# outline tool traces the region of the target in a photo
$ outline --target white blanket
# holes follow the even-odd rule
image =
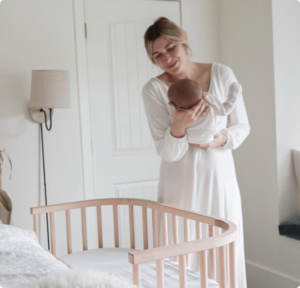
[[[131,284],[125,280],[118,277],[110,273],[97,270],[82,270],[70,269],[70,270],[57,273],[53,273],[46,277],[45,277],[38,281],[29,283],[29,284],[20,286],[20,288],[70,288],[68,287],[77,288],[139,288],[136,286]]]
[[[27,283],[31,281],[36,280],[53,272],[57,272],[69,269],[66,265],[59,261],[42,247],[39,244],[36,236],[33,231],[23,230],[13,226],[0,224],[0,284],[3,288],[10,287],[16,287],[20,284]]]

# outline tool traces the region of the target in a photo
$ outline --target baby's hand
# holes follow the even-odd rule
[[[185,131],[188,126],[195,122],[201,117],[205,115],[208,111],[209,107],[207,105],[207,108],[203,99],[201,99],[196,105],[189,109],[187,109],[175,108],[171,109],[171,112],[173,120],[171,128],[171,133],[174,137],[179,138],[183,137],[185,135]],[[167,103],[171,106],[173,106],[172,102]]]

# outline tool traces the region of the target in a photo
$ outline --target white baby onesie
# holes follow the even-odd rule
[[[241,94],[242,90],[241,86],[238,82],[233,82],[230,87],[227,101],[223,103],[216,97],[206,92],[203,92],[203,98],[207,106],[211,107],[210,108],[207,114],[200,118],[199,120],[187,127],[186,134],[188,143],[198,144],[202,145],[207,144],[213,141],[214,135],[220,131],[220,124],[217,116],[227,116],[231,113],[234,108],[237,97]]]

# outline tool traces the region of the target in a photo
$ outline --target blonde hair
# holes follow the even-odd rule
[[[155,63],[152,57],[152,44],[157,38],[162,37],[171,42],[180,43],[185,47],[188,56],[191,51],[190,46],[189,48],[187,33],[175,24],[175,23],[164,17],[160,17],[155,21],[153,25],[149,26],[144,35],[144,42],[148,57],[155,65]]]

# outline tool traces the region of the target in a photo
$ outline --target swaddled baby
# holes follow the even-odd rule
[[[203,98],[205,102],[210,108],[206,114],[188,127],[186,133],[188,142],[190,143],[203,145],[212,142],[214,138],[214,135],[218,133],[220,129],[219,126],[218,116],[228,116],[232,111],[234,109],[236,100],[238,95],[241,91],[241,85],[235,82],[230,86],[227,101],[223,103],[219,101],[216,97],[206,92],[203,92],[201,87],[197,82],[190,79],[181,79],[170,86],[168,93],[169,100],[174,104],[172,108],[190,109],[195,105]]]

